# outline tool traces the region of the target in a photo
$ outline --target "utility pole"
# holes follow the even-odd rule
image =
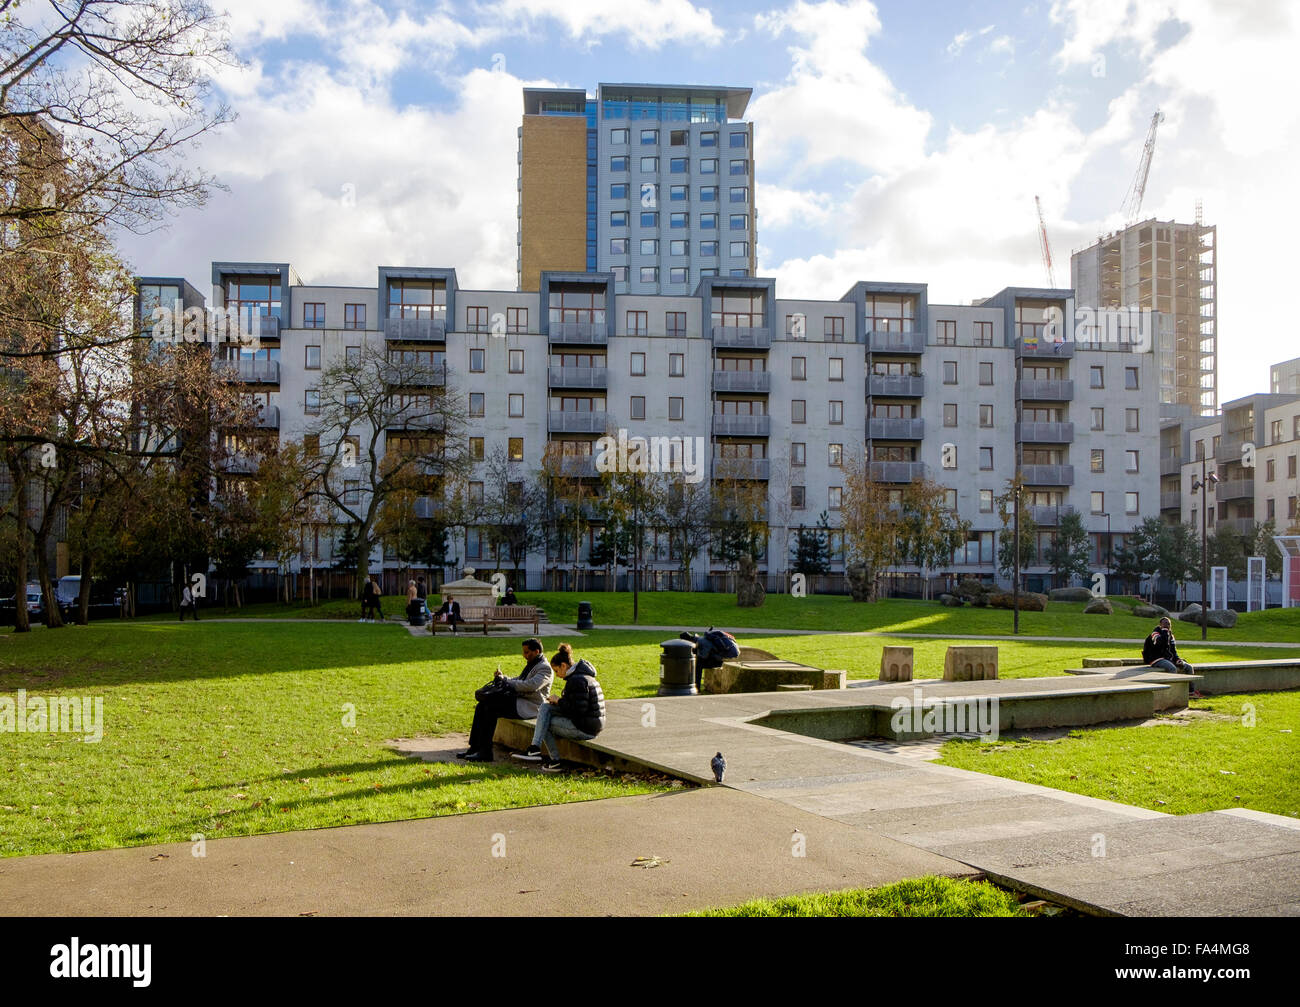
[[[1020,495],[1021,491],[1019,476],[1019,472],[1017,472],[1013,496],[1013,503],[1014,509],[1013,518],[1014,556],[1013,589],[1013,633],[1018,635],[1019,627],[1019,601],[1020,555],[1019,520]]]
[[[1194,495],[1199,489],[1200,495],[1201,538],[1202,553],[1201,560],[1201,637],[1204,642],[1207,638],[1208,597],[1207,593],[1208,569],[1206,496],[1206,485],[1216,485],[1218,481],[1217,473],[1206,473],[1206,457],[1202,453],[1201,462],[1201,475],[1199,480],[1194,477],[1191,489]]]

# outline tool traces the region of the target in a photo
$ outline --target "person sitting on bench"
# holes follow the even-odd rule
[[[1145,638],[1143,647],[1142,658],[1148,665],[1173,673],[1195,674],[1194,668],[1177,655],[1175,636],[1172,632],[1170,618],[1160,618],[1157,628]]]
[[[453,596],[448,595],[442,606],[435,612],[435,619],[451,624],[453,633],[456,634],[456,625],[464,621],[462,618],[460,604],[454,600]]]

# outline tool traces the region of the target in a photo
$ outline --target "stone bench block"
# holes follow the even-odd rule
[[[948,647],[945,656],[943,680],[948,681],[965,681],[994,680],[998,678],[998,648],[994,646],[953,645]]]

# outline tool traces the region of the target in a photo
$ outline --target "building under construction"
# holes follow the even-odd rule
[[[1217,412],[1217,313],[1216,228],[1199,222],[1194,224],[1148,219],[1100,238],[1095,244],[1072,255],[1071,272],[1077,305],[1098,308],[1135,307],[1161,313],[1154,337],[1161,403],[1185,406],[1204,416]]]

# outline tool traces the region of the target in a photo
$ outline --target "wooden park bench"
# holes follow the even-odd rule
[[[482,629],[483,635],[487,635],[492,625],[532,624],[534,634],[538,633],[539,621],[538,610],[535,606],[516,605],[512,606],[496,606],[464,607],[458,629]],[[444,632],[450,631],[451,623],[441,622],[434,618],[430,623],[430,632],[436,635],[440,630]]]

